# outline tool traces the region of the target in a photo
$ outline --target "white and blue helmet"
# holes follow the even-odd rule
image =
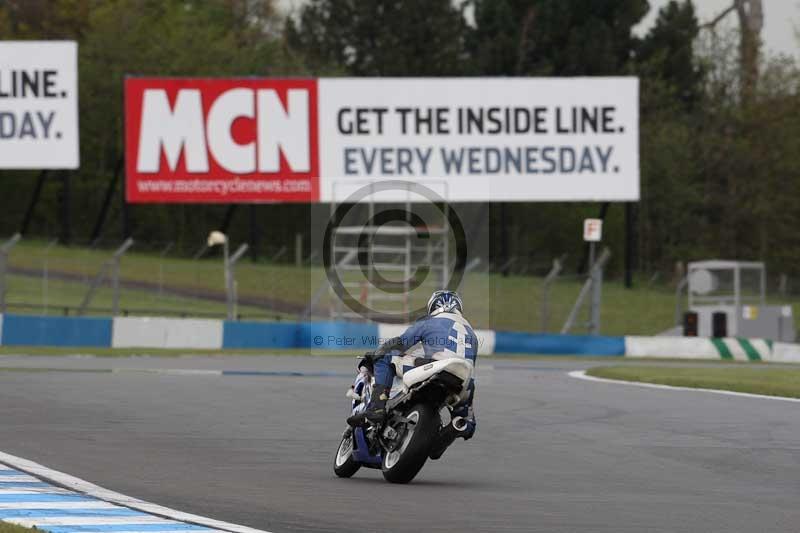
[[[454,312],[463,313],[463,303],[461,298],[457,292],[448,290],[437,290],[432,295],[429,300],[427,305],[428,315],[433,316],[443,312]]]

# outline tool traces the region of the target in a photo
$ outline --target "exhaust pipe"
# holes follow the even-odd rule
[[[455,430],[459,432],[466,430],[468,426],[468,422],[466,418],[458,416],[459,417],[454,417],[452,421],[452,425]]]

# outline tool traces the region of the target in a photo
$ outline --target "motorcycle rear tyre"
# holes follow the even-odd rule
[[[385,479],[390,482],[402,484],[410,482],[414,478],[424,465],[437,436],[440,424],[439,413],[428,404],[415,404],[403,415],[407,418],[417,420],[413,428],[404,438],[405,442],[398,451],[384,454],[382,464],[382,472]]]

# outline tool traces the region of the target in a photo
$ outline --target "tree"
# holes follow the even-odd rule
[[[71,211],[74,215],[75,233],[87,236],[97,217],[104,191],[123,151],[123,83],[125,75],[180,76],[243,76],[284,74],[292,69],[283,54],[280,32],[282,21],[274,10],[272,0],[229,0],[212,2],[197,0],[0,0],[0,31],[5,28],[4,38],[38,39],[51,38],[76,39],[79,44],[79,84],[81,166],[72,179]],[[224,206],[136,206],[136,221],[139,231],[154,240],[190,238],[195,240],[198,225],[204,233],[210,224],[221,220]],[[45,185],[31,233],[50,233],[56,223],[57,183]],[[0,223],[0,232],[9,233],[17,229],[24,207],[18,195],[6,193],[0,206],[6,215]],[[24,199],[35,182],[29,172],[5,172],[0,186],[3,191],[21,191]],[[120,217],[120,209],[114,208],[110,217]]]
[[[424,76],[457,75],[466,70],[466,43],[467,25],[462,11],[449,0],[377,0],[366,2],[355,0],[313,0],[302,8],[297,18],[287,20],[286,35],[290,48],[300,54],[309,70],[314,74],[336,71],[358,76],[394,76],[413,75]]]
[[[555,75],[564,76],[621,74],[625,72],[635,45],[632,29],[648,12],[648,0],[475,0],[476,31],[472,43],[473,56],[477,59],[480,73],[504,75]]]
[[[714,18],[714,19],[702,26],[714,32],[717,24],[731,13],[735,11],[739,20],[739,53],[741,101],[745,104],[751,102],[756,93],[759,75],[759,66],[761,43],[760,35],[764,24],[764,16],[762,0],[733,0],[733,3]]]
[[[640,44],[637,53],[638,72],[645,77],[655,77],[671,88],[687,108],[691,108],[702,96],[704,73],[694,52],[694,42],[699,33],[699,26],[692,0],[679,1],[672,0],[660,10],[656,22]]]

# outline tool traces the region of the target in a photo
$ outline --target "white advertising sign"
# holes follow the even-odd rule
[[[365,185],[382,182],[372,201],[419,201],[400,185],[413,183],[426,186],[445,200],[456,202],[510,201],[635,201],[639,199],[638,82],[636,78],[214,78],[128,78],[125,83],[127,200],[133,202],[344,202]],[[17,117],[32,107],[36,99],[15,110]],[[59,122],[45,131],[63,133],[66,127]],[[69,78],[58,73],[59,91]],[[26,137],[24,141],[33,147],[41,140]],[[77,138],[73,150],[77,164]]]
[[[70,41],[0,41],[0,168],[13,169],[73,169],[79,167],[78,96],[77,75],[77,43]]]
[[[638,78],[326,78],[318,80],[319,100],[320,201],[342,201],[365,183],[384,180],[407,180],[442,184],[430,188],[450,201],[634,201],[639,199],[638,102]],[[387,192],[381,200],[404,200],[403,191]]]
[[[583,237],[585,242],[600,242],[602,239],[602,229],[603,219],[584,219],[584,231]]]

